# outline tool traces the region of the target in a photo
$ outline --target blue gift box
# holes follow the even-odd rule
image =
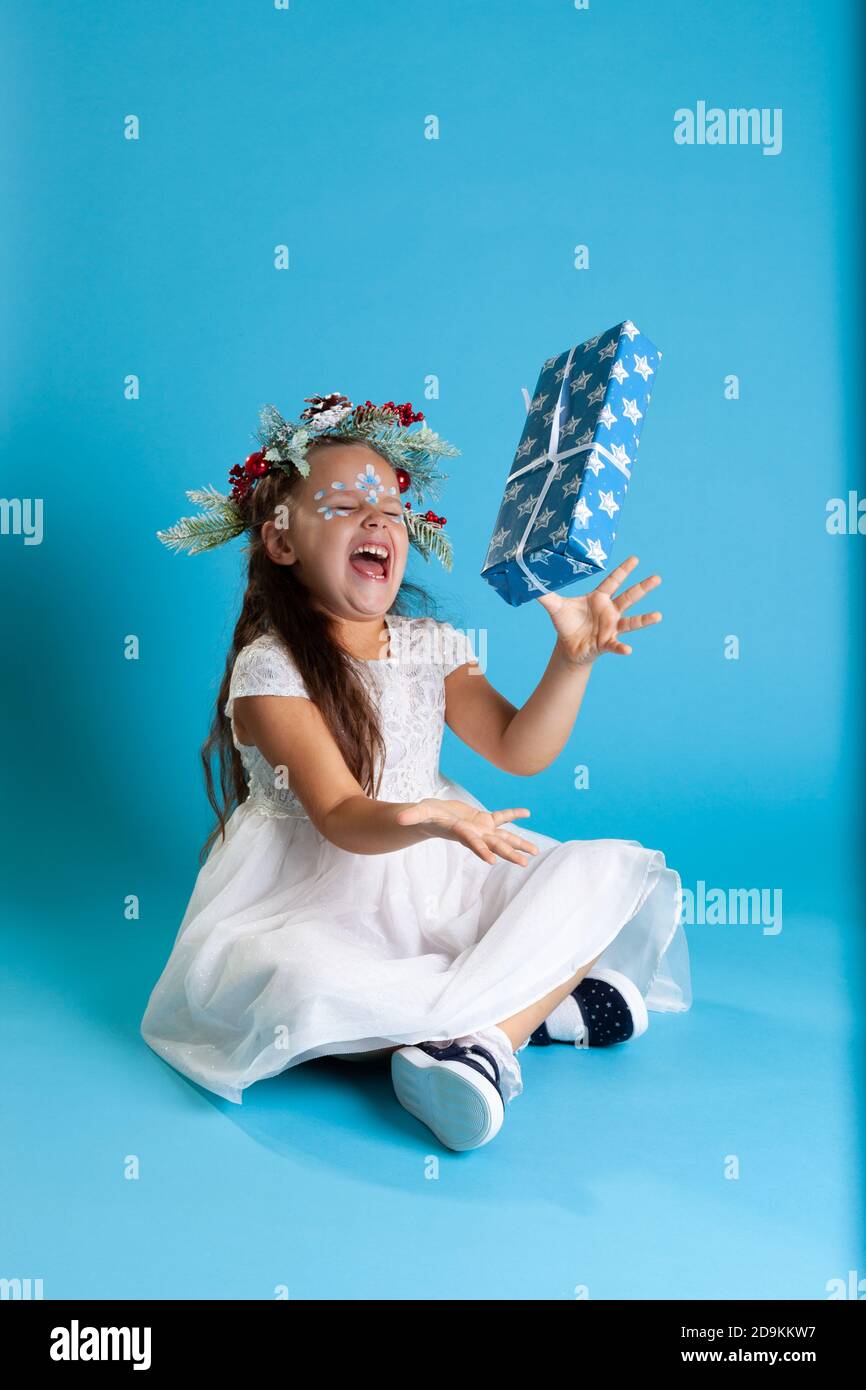
[[[631,321],[627,321],[543,363],[481,573],[511,606],[518,606],[545,592],[556,592],[584,576],[606,571],[631,474],[661,352]]]

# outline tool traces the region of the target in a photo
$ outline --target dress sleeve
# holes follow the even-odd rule
[[[224,707],[224,712],[228,718],[232,718],[234,698],[250,695],[271,695],[296,696],[309,699],[309,693],[293,659],[283,643],[278,639],[268,637],[258,639],[241,649],[235,661],[230,682],[229,697]]]
[[[449,623],[442,623],[440,627],[440,639],[442,655],[442,664],[443,678],[462,665],[467,662],[477,664],[477,660],[472,641],[468,634]]]

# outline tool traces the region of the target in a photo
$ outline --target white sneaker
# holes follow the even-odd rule
[[[505,1105],[500,1087],[500,1072],[495,1058],[489,1050],[477,1044],[466,1046],[456,1042],[445,1044],[423,1042],[395,1050],[391,1060],[391,1076],[397,1098],[407,1111],[427,1125],[445,1146],[456,1151],[470,1150],[488,1143],[498,1132],[504,1120]]]

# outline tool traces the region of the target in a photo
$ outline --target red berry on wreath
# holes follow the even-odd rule
[[[268,464],[262,451],[256,451],[248,456],[245,461],[244,468],[246,475],[250,477],[256,477],[263,476],[268,470]]]
[[[395,471],[400,493],[406,492],[411,482],[411,478],[409,473],[405,469],[398,467]]]

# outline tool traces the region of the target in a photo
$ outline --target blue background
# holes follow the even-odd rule
[[[0,1276],[43,1278],[45,1296],[270,1298],[281,1283],[293,1297],[571,1298],[582,1283],[594,1298],[827,1297],[827,1280],[866,1275],[857,1184],[862,982],[862,754],[863,538],[827,534],[826,502],[863,485],[859,10],[855,3],[600,3],[580,12],[565,0],[391,4],[293,0],[291,5],[114,2],[3,6],[2,159],[7,190],[3,247],[3,495],[44,497],[44,543],[0,537],[4,581],[7,967],[0,1012],[8,1105]],[[214,483],[249,452],[260,405],[271,401],[292,418],[312,392],[412,401],[462,453],[440,502],[458,555],[452,576],[414,562],[454,623],[487,632],[489,678],[517,705],[533,690],[551,650],[552,626],[539,604],[510,610],[478,576],[541,361],[630,317],[664,352],[613,559],[639,554],[641,575],[660,571],[663,624],[635,636],[633,656],[600,660],[567,751],[532,783],[504,776],[447,735],[442,766],[491,806],[528,803],[534,827],[561,838],[623,837],[662,849],[687,886],[782,888],[785,925],[775,937],[755,925],[689,927],[696,1006],[685,1016],[655,1014],[640,1046],[589,1054],[554,1048],[523,1053],[525,1089],[497,1142],[473,1155],[448,1155],[394,1102],[386,1072],[322,1061],[257,1085],[239,1108],[194,1088],[148,1051],[137,1025],[180,923],[209,821],[198,762],[242,588],[239,546],[192,559],[163,550],[153,535],[188,509],[184,489]],[[674,110],[707,104],[783,108],[783,152],[674,144]],[[141,920],[123,918],[128,893],[141,895]],[[125,635],[139,635],[141,660],[124,660]],[[123,399],[128,373],[141,377],[141,400]],[[440,400],[422,399],[427,374],[440,377]],[[289,244],[290,270],[273,269],[277,244]],[[591,269],[573,269],[574,246],[586,243]],[[740,400],[724,399],[726,374],[739,374]],[[578,763],[590,766],[590,790],[572,787]],[[139,141],[122,138],[130,112],[142,121]],[[728,634],[740,637],[740,660],[723,659]],[[123,1180],[128,1154],[140,1158],[139,1181]],[[740,1179],[722,1177],[727,1154],[739,1156]],[[424,1179],[427,1153],[439,1155],[439,1180]],[[440,117],[440,139],[423,139],[428,114]]]

